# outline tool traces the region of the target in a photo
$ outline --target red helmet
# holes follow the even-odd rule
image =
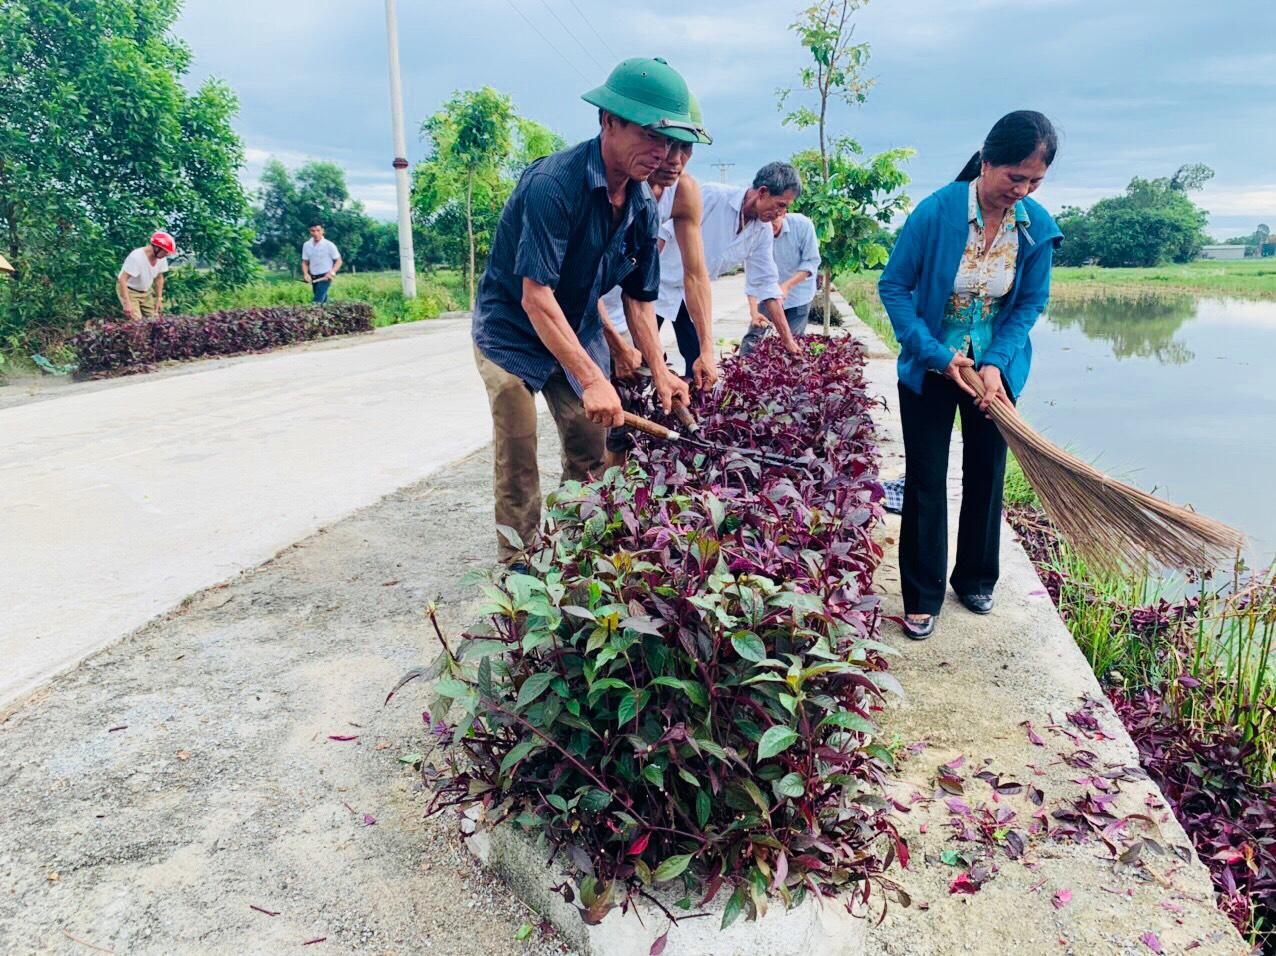
[[[163,250],[169,255],[175,255],[177,250],[176,244],[174,239],[169,233],[162,231],[157,231],[150,237],[150,244]]]

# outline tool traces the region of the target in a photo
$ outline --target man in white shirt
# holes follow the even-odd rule
[[[317,223],[309,228],[311,239],[303,244],[302,255],[302,269],[304,280],[312,285],[312,302],[318,304],[326,303],[331,282],[342,265],[341,254],[334,243],[324,237],[324,227]]]
[[[700,230],[709,277],[714,280],[734,268],[744,265],[751,316],[763,308],[779,334],[784,347],[792,354],[797,354],[799,348],[789,329],[782,303],[784,295],[773,253],[775,236],[771,223],[786,212],[802,190],[796,169],[788,163],[774,162],[760,168],[750,188],[707,182],[699,184],[703,205]],[[677,239],[670,227],[664,226],[661,231],[666,243],[661,255],[661,290],[656,305],[657,314],[676,321],[685,311],[683,270]]]
[[[153,234],[148,245],[133,249],[127,256],[117,277],[117,295],[127,319],[137,321],[143,318],[156,318],[162,314],[162,299],[164,280],[164,273],[168,271],[167,257],[176,253],[176,242],[170,234],[160,231]]]
[[[783,307],[790,332],[796,336],[805,331],[816,290],[816,277],[821,261],[819,247],[814,225],[808,217],[799,213],[784,213],[771,222],[774,238],[773,255],[781,280],[780,287],[784,294]],[[741,354],[749,354],[770,330],[770,322],[751,309],[752,325],[739,346]]]

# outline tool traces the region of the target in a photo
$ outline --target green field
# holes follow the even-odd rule
[[[331,285],[329,301],[358,301],[372,304],[375,314],[375,325],[382,326],[437,317],[442,312],[467,308],[467,299],[461,271],[440,269],[420,272],[417,278],[417,299],[410,301],[403,298],[399,272],[341,273]],[[200,314],[227,309],[304,304],[311,301],[311,288],[297,277],[282,273],[267,273],[263,278],[233,290],[205,293],[189,301],[175,302],[167,311]]]
[[[1146,268],[1057,267],[1053,271],[1053,293],[1064,298],[1074,293],[1078,287],[1126,288],[1143,292],[1157,290],[1193,292],[1197,294],[1265,298],[1276,298],[1276,258],[1231,261],[1199,261]]]

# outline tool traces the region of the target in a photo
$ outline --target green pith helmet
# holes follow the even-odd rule
[[[684,79],[661,58],[632,58],[623,61],[615,67],[604,84],[582,95],[585,101],[623,119],[657,131],[675,140],[694,143],[703,142],[702,132],[691,114],[692,97]]]
[[[698,134],[698,142],[705,145],[711,145],[713,141],[711,137],[705,128],[702,113],[697,99],[694,94],[689,92],[689,113]]]

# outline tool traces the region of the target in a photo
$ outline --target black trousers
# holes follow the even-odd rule
[[[680,307],[676,317],[673,322],[676,339],[679,351],[685,362],[685,377],[690,378],[693,373],[693,365],[700,355],[701,351],[701,345],[695,325],[690,316],[684,300]],[[658,328],[662,326],[665,318],[657,315]]]
[[[944,599],[944,578],[948,561],[947,506],[946,490],[949,450],[955,414],[959,409],[963,442],[961,502],[956,561],[949,581],[957,594],[991,594],[999,575],[999,545],[1002,501],[1007,447],[995,424],[979,410],[974,400],[945,376],[927,372],[920,395],[900,383],[898,391],[906,457],[906,473],[899,550],[903,602],[907,614],[938,614]]]

